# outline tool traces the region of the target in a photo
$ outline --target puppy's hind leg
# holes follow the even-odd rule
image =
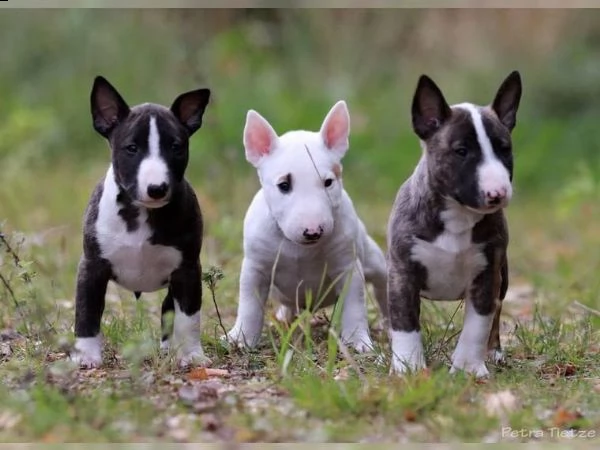
[[[496,302],[496,310],[488,343],[488,359],[497,364],[501,364],[505,362],[504,354],[501,346],[500,335],[500,319],[502,307],[502,302],[508,288],[508,265],[505,256],[500,272],[501,279],[500,282],[500,292],[499,297]]]
[[[370,336],[367,315],[363,273],[361,263],[357,260],[357,267],[352,268],[349,277],[349,286],[340,286],[339,292],[347,291],[343,302],[342,311],[341,338],[343,342],[353,347],[357,352],[361,353],[374,350],[373,343]]]
[[[371,237],[367,236],[367,244],[365,249],[364,266],[364,272],[366,281],[372,284],[375,296],[378,306],[383,318],[384,329],[389,328],[389,316],[387,296],[387,275],[386,260],[384,254],[378,245]]]
[[[496,309],[488,342],[488,358],[496,364],[500,364],[504,361],[504,357],[500,341],[500,318],[502,306],[502,301],[499,299],[496,303]]]
[[[170,347],[170,342],[169,340],[172,334],[173,330],[173,323],[175,310],[173,297],[171,289],[169,287],[167,294],[164,299],[162,304],[161,311],[161,329],[162,335],[161,337],[160,348],[162,352],[168,352]],[[169,314],[173,316],[168,321],[168,317]]]
[[[275,319],[283,325],[288,327],[295,320],[296,315],[293,309],[288,306],[289,302],[287,298],[274,286],[272,285],[270,295],[272,299],[278,302],[278,306],[275,312]]]

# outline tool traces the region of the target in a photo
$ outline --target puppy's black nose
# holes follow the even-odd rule
[[[303,233],[304,238],[308,241],[315,241],[319,240],[322,235],[323,231],[321,227],[320,227],[316,230],[305,229]]]
[[[153,199],[158,200],[159,200],[165,197],[168,191],[168,184],[164,182],[159,185],[156,185],[152,184],[148,186],[147,191],[148,196]]]

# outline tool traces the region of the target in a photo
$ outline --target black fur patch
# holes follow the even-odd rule
[[[122,188],[119,188],[119,192],[115,200],[121,207],[118,212],[119,216],[124,220],[128,232],[135,232],[139,227],[138,221],[139,213],[139,209],[132,203],[131,199],[125,192]]]

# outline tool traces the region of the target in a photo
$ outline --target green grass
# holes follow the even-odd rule
[[[546,430],[541,440],[568,442],[549,433],[548,428],[600,431],[600,279],[600,192],[597,147],[597,102],[591,100],[598,88],[597,13],[531,13],[403,11],[168,11],[71,11],[5,11],[0,17],[0,37],[11,44],[11,52],[0,52],[0,228],[19,261],[0,242],[0,274],[10,288],[0,284],[0,328],[6,330],[0,343],[0,441],[61,441],[162,441],[319,442],[392,441],[439,442],[508,440],[501,430]],[[423,303],[423,330],[430,371],[401,379],[389,376],[389,347],[372,299],[368,308],[376,350],[374,355],[358,355],[341,347],[335,332],[328,331],[327,322],[337,323],[335,312],[328,308],[319,324],[303,313],[288,329],[273,322],[271,306],[260,346],[254,351],[233,350],[218,339],[223,333],[212,298],[214,294],[224,326],[230,328],[235,320],[244,213],[258,185],[254,170],[244,160],[240,137],[247,108],[257,109],[281,132],[294,128],[316,129],[334,101],[347,98],[352,118],[351,148],[344,162],[344,183],[371,235],[385,248],[386,224],[396,190],[419,158],[418,142],[410,129],[410,97],[418,75],[426,71],[438,81],[450,101],[489,102],[502,77],[515,67],[522,69],[526,88],[515,136],[515,200],[509,208],[511,289],[503,311],[501,334],[508,357],[507,366],[493,367],[491,379],[483,383],[461,374],[449,376],[448,363],[462,325],[461,303]],[[105,171],[109,156],[105,142],[92,131],[87,100],[95,74],[105,74],[132,104],[147,100],[165,103],[197,85],[209,85],[214,93],[203,127],[193,139],[188,174],[202,205],[206,225],[202,259],[205,272],[202,340],[216,368],[228,369],[230,375],[205,380],[178,370],[170,359],[158,355],[161,292],[141,298],[110,285],[103,325],[106,344],[103,369],[80,372],[66,360],[72,337],[75,273],[81,249],[81,218],[91,190]],[[520,13],[531,19],[527,26],[507,36],[506,25],[519,23]],[[499,398],[511,404],[508,411],[486,412]],[[550,52],[541,36],[557,43]]]
[[[106,337],[105,368],[93,371],[78,371],[67,362],[65,353],[72,341],[74,274],[79,252],[78,216],[83,208],[74,200],[65,205],[64,228],[54,229],[52,196],[42,205],[33,200],[45,193],[49,182],[57,192],[69,192],[71,167],[44,174],[35,172],[35,179],[24,176],[23,183],[29,182],[29,195],[21,198],[20,211],[38,210],[37,214],[52,232],[20,235],[9,220],[2,226],[23,263],[18,269],[8,254],[3,254],[1,272],[13,288],[21,307],[17,308],[3,289],[2,326],[16,330],[28,338],[8,341],[13,353],[0,363],[1,395],[6,400],[1,410],[8,425],[0,433],[2,440],[85,441],[219,440],[262,441],[384,441],[406,439],[423,442],[500,440],[502,427],[540,431],[556,425],[596,431],[600,423],[600,397],[596,394],[600,378],[598,318],[571,304],[576,300],[597,311],[600,305],[595,289],[593,265],[598,261],[593,243],[599,236],[593,218],[600,219],[600,207],[573,203],[572,208],[586,208],[587,215],[569,215],[570,229],[563,228],[562,212],[550,201],[546,206],[517,201],[509,208],[512,236],[513,286],[531,286],[534,291],[505,303],[502,336],[508,355],[508,365],[492,368],[493,378],[484,384],[464,375],[448,375],[448,356],[454,348],[463,317],[460,303],[424,303],[423,319],[430,372],[401,379],[388,376],[389,362],[379,363],[377,355],[389,356],[388,342],[379,324],[374,301],[369,302],[370,315],[377,346],[376,356],[339,352],[338,341],[323,324],[311,326],[310,314],[301,315],[289,330],[269,319],[259,349],[251,351],[232,350],[218,339],[222,333],[207,284],[205,282],[203,342],[216,367],[230,370],[230,376],[206,381],[191,381],[167,359],[158,355],[160,293],[135,301],[132,294],[115,288],[110,289],[102,328]],[[241,233],[212,233],[222,225],[229,230],[232,222],[241,223],[245,203],[239,202],[236,215],[208,222],[212,249],[203,255],[205,270],[218,265],[225,278],[215,281],[214,292],[226,329],[234,323],[241,250]],[[208,410],[197,411],[178,395],[182,385],[214,385],[217,393]],[[357,194],[356,206],[370,229],[377,229],[389,211],[387,202],[370,202]],[[488,396],[510,389],[519,407],[501,416],[485,414]],[[13,196],[13,186],[0,189],[0,202]],[[94,179],[80,183],[90,189]],[[546,432],[545,440],[557,440]],[[333,321],[331,308],[325,312]],[[44,229],[38,222],[31,228]]]

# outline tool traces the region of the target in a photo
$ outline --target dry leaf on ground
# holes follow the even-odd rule
[[[208,368],[201,367],[197,368],[191,370],[187,375],[187,379],[191,381],[202,381],[206,380],[211,377],[226,377],[230,375],[229,371],[224,369],[220,369]]]
[[[417,417],[417,415],[415,411],[410,409],[408,409],[404,411],[404,419],[409,422],[413,422],[416,421]]]
[[[563,407],[559,407],[554,414],[552,422],[555,427],[564,428],[568,428],[572,426],[574,422],[583,417],[583,415],[578,411],[571,411]]]

